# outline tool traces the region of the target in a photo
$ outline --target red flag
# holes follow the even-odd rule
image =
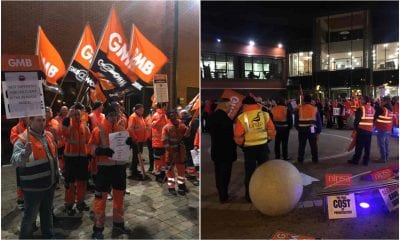
[[[99,78],[104,78],[110,81],[118,88],[132,87],[132,82],[135,82],[135,87],[140,90],[143,86],[134,81],[138,78],[129,68],[131,58],[129,54],[128,43],[124,33],[116,11],[113,6],[111,10],[109,18],[101,38],[100,43],[93,62],[91,68]]]
[[[242,100],[246,97],[232,90],[224,90],[224,91],[221,98],[225,98],[230,99],[231,103],[231,109],[228,114],[228,116],[232,119],[234,118],[242,105]]]
[[[131,58],[131,69],[135,74],[148,83],[152,82],[154,74],[158,72],[168,60],[166,56],[155,46],[141,33],[137,27],[133,25],[132,27],[130,52]]]
[[[89,69],[94,56],[94,50],[96,49],[96,45],[94,37],[91,28],[88,22],[86,25],[78,46],[75,52],[71,63],[68,69],[68,75],[80,82],[84,83],[88,86],[94,89],[97,81],[94,75]]]
[[[39,63],[42,70],[45,74],[47,82],[51,84],[56,85],[58,80],[64,76],[66,71],[64,63],[61,57],[55,48],[48,39],[41,27],[39,25],[38,30],[37,44],[36,53],[40,59]]]

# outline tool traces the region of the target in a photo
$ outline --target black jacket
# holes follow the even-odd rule
[[[225,162],[234,161],[237,159],[236,144],[234,141],[234,137],[233,122],[224,111],[218,109],[208,117],[208,126],[209,132],[211,136],[211,157],[212,161],[217,162]]]

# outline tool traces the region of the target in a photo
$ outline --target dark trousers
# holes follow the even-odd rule
[[[143,151],[143,142],[137,142],[133,144],[132,149],[132,163],[130,169],[132,175],[139,175],[137,168],[139,162],[138,155],[139,151],[141,154]]]
[[[151,139],[148,139],[146,142],[147,147],[148,149],[149,165],[149,171],[153,171],[154,167],[154,151],[152,147],[152,143]]]
[[[312,161],[314,162],[318,162],[318,155],[317,138],[317,134],[315,133],[311,133],[308,131],[299,131],[298,134],[298,141],[299,145],[298,152],[298,160],[299,162],[303,162],[304,160],[305,149],[307,141],[308,140],[310,145],[312,157]]]
[[[364,152],[363,163],[367,165],[370,159],[370,154],[371,140],[372,134],[371,132],[361,131],[357,131],[356,144],[355,150],[355,154],[353,156],[352,161],[358,163],[360,159],[362,154],[362,150],[364,149]]]
[[[336,116],[338,127],[338,129],[343,129],[344,125],[343,117],[342,116],[338,116],[337,118]]]
[[[275,143],[275,150],[274,148],[275,154],[275,159],[280,159],[281,153],[280,149],[282,144],[282,151],[283,157],[284,159],[288,158],[288,142],[290,130],[287,127],[283,128],[278,128],[277,126],[276,130]]]
[[[246,197],[249,197],[249,183],[252,175],[258,165],[260,165],[268,160],[269,149],[267,144],[266,144],[261,145],[248,147],[244,147],[243,149],[245,161],[244,160],[245,174],[245,178],[244,182],[246,190]]]
[[[220,201],[226,201],[228,198],[228,188],[231,176],[232,164],[234,163],[229,161],[229,162],[220,161],[218,162],[214,162],[215,173],[216,187],[218,191]]]

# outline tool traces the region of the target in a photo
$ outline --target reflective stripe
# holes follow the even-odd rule
[[[380,120],[382,119],[377,119],[377,122],[383,123],[387,123],[390,124],[391,122],[392,121]]]
[[[64,156],[67,157],[79,157],[86,156],[88,155],[84,153],[80,154],[81,153],[74,154],[68,153],[64,153]]]
[[[101,143],[102,147],[107,146],[106,143],[106,139],[104,129],[101,125],[97,126],[99,127],[100,133]]]
[[[373,126],[373,123],[361,122],[360,121],[359,125],[372,126]]]
[[[23,176],[20,176],[20,179],[23,180],[32,180],[40,178],[46,177],[51,175],[51,171],[47,171],[43,172],[35,174]]]
[[[41,160],[30,161],[26,163],[25,167],[31,167],[46,163],[48,162],[48,159],[39,159]],[[30,156],[31,157],[33,157],[32,153]]]
[[[98,161],[96,164],[99,166],[107,166],[122,165],[126,165],[126,162],[118,161],[106,162]]]

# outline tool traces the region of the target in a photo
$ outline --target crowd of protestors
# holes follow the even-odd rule
[[[190,110],[179,107],[167,111],[167,103],[159,103],[152,109],[145,110],[143,105],[139,103],[135,105],[129,118],[125,113],[121,102],[116,99],[106,103],[96,102],[89,108],[77,103],[70,107],[62,106],[54,118],[52,108],[46,107],[44,116],[21,118],[16,126],[12,128],[10,135],[11,142],[14,146],[11,162],[17,168],[17,206],[25,212],[21,224],[20,238],[31,238],[36,230],[36,215],[40,214],[40,228],[44,238],[54,238],[53,223],[53,205],[54,194],[60,179],[64,179],[64,212],[66,216],[76,216],[77,212],[89,211],[94,224],[92,238],[102,239],[105,225],[105,211],[107,198],[113,201],[113,230],[128,234],[131,230],[124,223],[124,195],[129,193],[126,179],[137,181],[151,180],[151,174],[162,186],[166,183],[170,196],[185,195],[188,191],[186,179],[190,180],[195,187],[199,185],[198,165],[195,167],[189,150],[199,150],[198,120],[196,115],[192,116]],[[119,161],[113,159],[114,151],[110,146],[109,134],[126,130],[129,135],[125,142],[131,150],[131,160]],[[146,145],[148,149],[149,167],[146,174],[143,170],[143,149]],[[91,205],[85,202],[91,184],[94,189],[94,197]],[[130,175],[125,174],[129,168]],[[149,112],[146,117],[143,112]]]
[[[288,153],[288,145],[290,130],[294,125],[298,135],[297,164],[303,164],[306,144],[308,140],[311,150],[312,160],[315,164],[319,162],[318,153],[318,140],[323,128],[333,128],[342,129],[346,127],[353,130],[355,153],[353,157],[348,163],[357,165],[364,149],[363,165],[368,165],[370,156],[371,135],[376,129],[380,156],[375,162],[387,162],[389,155],[389,142],[388,138],[394,127],[398,127],[398,121],[399,109],[397,96],[392,98],[388,97],[373,99],[366,96],[359,96],[348,99],[337,99],[320,101],[319,99],[314,99],[309,95],[302,96],[302,100],[300,104],[293,99],[269,99],[265,101],[251,94],[242,100],[242,106],[237,115],[230,118],[228,114],[231,109],[230,99],[223,98],[214,101],[204,100],[202,107],[202,130],[209,133],[211,138],[211,159],[214,163],[216,184],[220,202],[225,203],[229,201],[228,189],[233,162],[237,160],[236,146],[240,147],[244,154],[244,162],[245,174],[244,178],[245,190],[245,200],[251,202],[248,190],[250,178],[256,167],[269,159],[270,149],[269,143],[275,138],[274,149],[275,159],[292,160]]]

